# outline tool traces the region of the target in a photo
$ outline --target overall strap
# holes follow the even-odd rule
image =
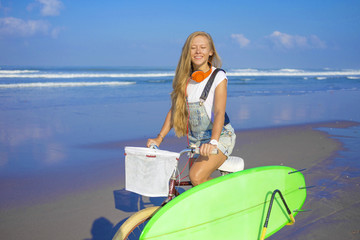
[[[200,100],[202,103],[206,101],[207,98],[210,91],[211,87],[218,72],[221,71],[226,72],[222,69],[218,68],[216,68],[211,75],[210,78],[207,83],[204,89],[200,98]]]
[[[216,68],[211,75],[209,80],[208,81],[204,89],[200,98],[200,104],[203,104],[206,100],[210,91],[212,85],[216,76],[219,71],[223,71],[225,73],[224,69]],[[225,115],[224,126],[231,122],[230,121],[230,120],[226,112],[225,111]]]

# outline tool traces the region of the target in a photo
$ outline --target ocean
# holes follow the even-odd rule
[[[0,67],[0,175],[17,174],[63,164],[72,164],[104,158],[107,153],[98,151],[90,153],[86,146],[93,144],[139,139],[143,139],[145,145],[147,138],[157,136],[170,105],[170,97],[174,68],[168,67]],[[343,120],[360,122],[360,111],[356,105],[360,100],[360,69],[243,69],[225,68],[228,78],[228,97],[227,110],[234,128],[238,130],[244,129],[270,127],[314,122]]]
[[[0,107],[1,112],[13,110],[53,110],[57,108],[75,107],[100,107],[100,111],[106,107],[115,104],[130,105],[122,113],[123,122],[125,122],[124,115],[128,121],[132,121],[129,115],[134,113],[146,121],[146,116],[149,115],[149,121],[155,113],[161,116],[162,109],[170,107],[170,94],[172,90],[172,80],[174,76],[174,68],[166,67],[153,68],[147,67],[64,67],[51,68],[47,67],[1,67],[0,72],[0,98],[2,103]],[[338,113],[333,110],[325,110],[319,106],[322,100],[333,102],[333,107],[340,111],[344,106],[338,106],[348,99],[347,104],[353,104],[360,91],[360,69],[329,69],[313,70],[291,69],[230,69],[225,69],[229,78],[228,89],[228,111],[233,112],[233,123],[237,128],[262,127],[273,125],[272,122],[290,124],[304,121],[303,117],[315,122],[334,117],[328,115],[335,115],[347,119],[358,118],[347,111]],[[273,121],[264,121],[258,124],[253,124],[263,118],[264,112],[273,112],[282,111],[283,116],[294,113],[283,113],[287,108],[293,108],[297,115],[288,120],[280,117],[271,117]],[[300,106],[288,106],[293,100],[302,105],[306,104],[307,108],[314,107],[310,110]],[[144,107],[137,106],[138,112],[130,106],[143,103]],[[323,113],[315,119],[314,115],[319,111]],[[149,132],[149,130],[139,128],[143,132]],[[139,131],[132,137],[139,137]],[[125,140],[131,136],[122,136]],[[262,117],[255,116],[260,112]],[[231,106],[234,101],[236,106]],[[341,96],[334,98],[336,94]],[[261,104],[266,107],[261,108]],[[77,113],[81,114],[82,110]]]
[[[71,96],[75,91],[79,97],[89,98],[87,94],[95,92],[99,94],[97,100],[103,98],[114,98],[123,102],[137,102],[167,100],[171,91],[171,85],[174,74],[174,68],[126,67],[72,67],[68,68],[30,67],[25,68],[17,67],[0,67],[0,85],[1,95],[14,94],[20,98],[19,91],[23,93],[33,93],[35,98],[38,92],[51,95],[54,90],[59,91],[67,96]],[[359,91],[360,70],[348,69],[332,69],[312,70],[290,69],[231,69],[226,69],[229,80],[228,97],[275,95],[294,95],[318,92],[341,91]],[[65,100],[60,98],[59,103]]]

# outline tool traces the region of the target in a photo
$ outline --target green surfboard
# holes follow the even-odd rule
[[[297,215],[296,209],[300,210],[306,199],[306,193],[304,176],[293,168],[282,166],[265,166],[246,170],[219,177],[187,190],[164,206],[153,216],[145,227],[140,237],[143,240],[153,239],[160,240],[183,240],[242,239],[260,239],[267,213],[272,193],[276,190],[280,190],[289,208],[293,212],[293,216]],[[275,197],[265,237],[269,237],[291,221],[283,203],[280,199],[279,194]]]

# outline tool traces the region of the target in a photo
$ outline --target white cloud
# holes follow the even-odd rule
[[[266,38],[270,40],[275,47],[282,48],[290,49],[295,48],[325,48],[326,46],[325,42],[319,39],[316,35],[312,35],[308,37],[296,35],[291,35],[286,33],[278,32],[280,31],[275,31],[270,35],[266,37]]]
[[[63,9],[63,4],[61,1],[57,0],[35,0],[38,2],[41,4],[42,4],[41,13],[44,16],[57,16],[60,14],[60,10]]]
[[[309,38],[309,41],[312,46],[319,48],[326,48],[326,43],[319,38],[315,35],[311,35]]]
[[[4,36],[29,37],[35,35],[41,34],[50,36],[56,39],[63,28],[59,27],[52,27],[50,23],[46,20],[26,20],[18,18],[12,17],[5,17],[0,19],[0,38]],[[35,8],[41,8],[41,15],[46,16],[55,16],[60,14],[60,11],[63,7],[63,3],[59,0],[36,0],[27,6],[27,10],[31,11]],[[2,9],[1,0],[0,1],[0,7]]]
[[[231,37],[233,39],[241,46],[239,47],[246,47],[250,42],[250,40],[246,38],[243,34],[232,34]]]
[[[31,20],[25,21],[21,19],[12,17],[8,17],[6,18],[0,18],[0,36],[30,36],[34,35],[38,33],[47,34],[50,28],[50,24],[46,21],[40,20]]]

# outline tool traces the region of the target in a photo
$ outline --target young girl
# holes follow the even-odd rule
[[[191,146],[194,144],[200,148],[200,154],[194,162],[190,170],[189,175],[191,181],[194,186],[211,179],[211,175],[217,168],[221,166],[231,153],[235,144],[236,137],[233,129],[225,112],[227,95],[227,78],[225,72],[221,71],[217,73],[213,83],[204,102],[200,98],[209,79],[215,69],[221,66],[221,60],[216,51],[212,38],[208,33],[202,32],[193,32],[187,39],[183,47],[181,56],[178,64],[173,82],[173,90],[171,94],[172,105],[166,117],[161,130],[157,137],[152,139],[148,139],[147,144],[148,147],[154,144],[159,146],[170,130],[174,127],[175,133],[178,137],[187,135]],[[220,151],[215,155],[211,154],[211,151],[216,148]]]

